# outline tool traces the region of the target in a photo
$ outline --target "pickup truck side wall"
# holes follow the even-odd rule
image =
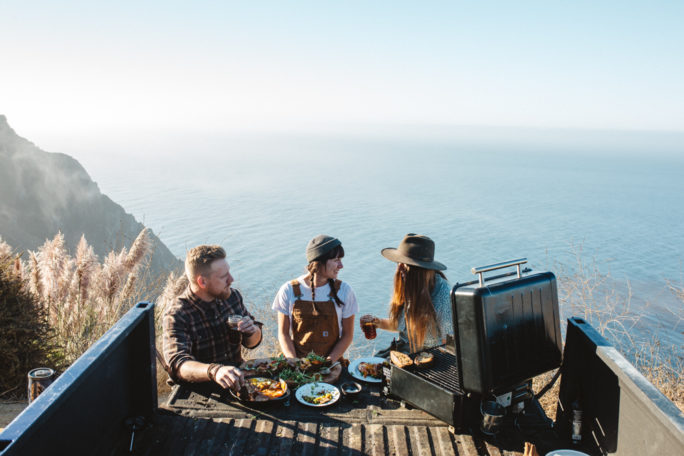
[[[582,411],[582,449],[589,450],[592,454],[649,455],[684,454],[684,414],[649,382],[644,376],[586,322],[580,318],[570,318],[568,322],[556,421],[556,426],[560,434],[570,439],[573,403],[577,403]]]
[[[141,302],[128,311],[118,322],[18,416],[8,426],[0,435],[0,456],[38,454],[100,454],[104,449],[111,448],[131,433],[123,426],[126,418],[140,416],[151,419],[157,406],[156,381],[156,368],[154,352],[154,304]]]

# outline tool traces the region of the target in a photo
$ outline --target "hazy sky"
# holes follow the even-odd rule
[[[0,110],[20,134],[53,151],[70,138],[88,134],[111,138],[142,130],[211,131],[266,129],[312,131],[363,128],[385,125],[475,125],[684,131],[684,1],[369,1],[121,1],[117,2],[1,0],[0,9]]]

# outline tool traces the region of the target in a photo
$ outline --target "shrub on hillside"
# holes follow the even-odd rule
[[[18,258],[13,257],[11,250],[0,238],[0,335],[0,365],[3,371],[0,377],[0,397],[25,397],[27,373],[33,368],[47,366],[59,369],[62,363],[54,344],[54,336],[48,323],[45,309],[35,295],[29,291],[22,279],[21,264]]]

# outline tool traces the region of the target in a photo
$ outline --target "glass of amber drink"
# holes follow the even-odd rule
[[[238,328],[238,326],[243,317],[239,315],[230,315],[228,319],[229,333],[229,342],[232,344],[240,344],[242,340],[242,335]]]
[[[360,324],[366,338],[369,339],[375,339],[377,335],[376,330],[375,318],[370,315],[365,315],[360,318]]]

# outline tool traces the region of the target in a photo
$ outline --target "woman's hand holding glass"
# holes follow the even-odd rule
[[[364,334],[367,339],[375,339],[377,335],[376,330],[379,322],[378,318],[372,315],[363,315],[360,319],[360,324],[362,331],[363,329]]]

